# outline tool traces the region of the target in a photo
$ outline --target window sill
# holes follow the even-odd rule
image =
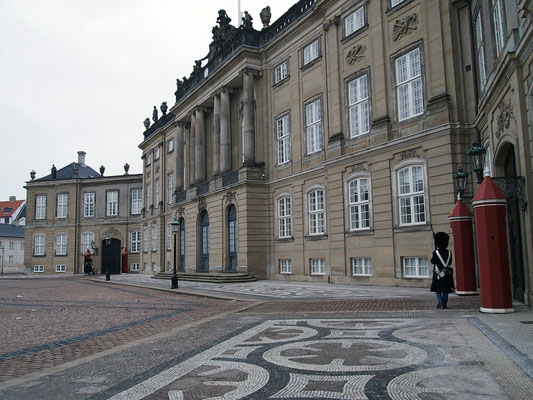
[[[290,75],[287,75],[287,76],[276,83],[275,82],[272,86],[273,89],[277,88],[281,86],[290,79]]]
[[[345,236],[349,236],[347,237],[354,236],[369,236],[374,234],[374,230],[372,229],[364,229],[366,230],[350,231],[345,231]]]
[[[404,276],[401,278],[405,279],[422,280],[429,280],[432,278],[425,276]]]
[[[281,275],[292,275],[292,272],[280,272]]]
[[[42,258],[46,257],[46,254],[41,254],[43,255],[39,254],[40,255],[33,254],[33,257],[36,258]]]
[[[371,275],[361,274],[353,274],[352,277],[355,278],[370,278],[374,275],[369,274]]]
[[[340,43],[344,44],[350,41],[354,38],[358,36],[362,33],[368,29],[369,25],[368,23],[364,23],[366,24],[359,28],[358,29],[347,36],[345,36],[341,39]]]
[[[388,16],[392,14],[401,9],[407,5],[413,2],[413,0],[406,0],[401,3],[400,3],[393,7],[386,10],[385,13]]]
[[[311,273],[310,276],[324,276],[327,274],[323,273]]]
[[[68,254],[54,254],[55,257],[68,257]]]
[[[318,235],[306,235],[305,238],[307,240],[313,241],[320,240],[324,240],[328,238],[328,235],[326,234],[322,234]]]
[[[275,240],[277,244],[278,243],[289,243],[294,242],[294,237],[289,237],[285,238],[278,238]]]
[[[310,61],[306,64],[301,66],[300,69],[302,71],[304,71],[308,69],[319,62],[322,58],[322,55],[321,55],[316,58]]]
[[[419,225],[407,226],[399,227],[395,227],[393,231],[396,233],[416,232],[419,231],[430,231],[431,229],[431,225],[427,224],[423,224]]]

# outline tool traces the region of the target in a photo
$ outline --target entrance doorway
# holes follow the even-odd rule
[[[228,253],[229,257],[228,262],[228,266],[227,270],[230,272],[235,272],[237,269],[237,230],[236,209],[234,205],[231,205],[228,210]]]
[[[104,274],[108,271],[112,274],[120,274],[121,270],[121,241],[115,238],[111,238],[109,244],[106,244],[106,240],[103,240],[101,244],[102,252],[102,273]]]
[[[517,198],[510,195],[507,199],[507,217],[511,264],[512,292],[513,298],[524,303],[524,296],[525,284],[523,260],[520,216],[520,206]],[[516,170],[514,150],[514,146],[510,146],[504,160],[504,176],[507,178],[515,178],[517,175]]]

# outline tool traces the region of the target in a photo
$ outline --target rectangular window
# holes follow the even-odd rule
[[[37,195],[36,197],[35,210],[35,219],[38,220],[45,219],[46,217],[46,195]]]
[[[486,71],[484,49],[484,42],[481,12],[478,12],[474,22],[475,26],[476,44],[476,56],[478,65],[480,85],[482,91],[486,84]]]
[[[305,106],[306,128],[307,154],[311,154],[322,150],[323,144],[322,130],[321,109],[321,99],[319,99]]]
[[[174,197],[173,195],[174,193],[174,175],[175,174],[172,173],[168,174],[168,191],[167,195],[168,199],[168,204],[171,204]]]
[[[505,45],[506,36],[505,32],[504,19],[503,4],[502,0],[492,0],[492,17],[494,28],[495,37],[494,39],[496,51],[496,55],[499,56],[500,52],[501,52]]]
[[[57,205],[56,214],[57,218],[67,218],[68,210],[68,194],[64,193],[65,194],[58,194],[57,197]]]
[[[133,189],[131,192],[131,214],[133,215],[137,215],[141,214],[142,206],[143,202],[142,195],[142,189]]]
[[[352,274],[355,276],[371,276],[372,274],[371,258],[352,258]]]
[[[130,266],[130,271],[137,272],[139,271],[139,263],[131,263]]]
[[[278,200],[278,234],[279,238],[290,238],[292,235],[292,214],[291,197],[283,197]]]
[[[312,259],[310,260],[311,264],[311,275],[324,275],[325,273],[325,260],[323,259]]]
[[[146,166],[149,166],[151,163],[151,154],[149,153],[145,155]]]
[[[277,119],[275,123],[276,128],[277,146],[278,161],[278,165],[290,162],[291,158],[290,135],[290,119],[288,114]]]
[[[391,0],[391,8],[394,7],[399,4],[403,2],[404,1],[406,0]]]
[[[92,232],[86,232],[81,234],[81,252],[84,253],[88,250],[89,250],[91,254],[94,254],[93,243],[94,245],[95,238],[95,234]]]
[[[150,271],[149,265],[146,263],[144,263],[143,268],[144,271]]]
[[[170,153],[174,150],[174,139],[170,139],[167,143],[167,152]]]
[[[157,208],[159,207],[160,197],[160,180],[158,179],[156,179],[154,183],[154,204],[155,208]]]
[[[146,206],[148,207],[152,205],[152,199],[151,188],[151,184],[149,183],[146,184],[146,190],[145,188],[146,194]]]
[[[66,255],[67,253],[67,235],[63,233],[58,233],[60,234],[56,234],[56,255]]]
[[[352,80],[348,84],[348,108],[349,122],[350,136],[351,138],[370,132],[369,94],[368,83],[368,75],[366,74]]]
[[[158,226],[154,225],[152,227],[152,251],[157,251],[157,227]]]
[[[171,250],[172,248],[172,226],[169,222],[169,224],[167,224],[167,250]]]
[[[349,197],[349,212],[350,230],[352,231],[364,229],[368,229],[370,226],[370,212],[369,189],[369,182],[368,178],[359,178],[350,181],[348,185]]]
[[[149,237],[148,228],[144,228],[143,235],[143,248],[144,252],[148,252],[149,241]]]
[[[422,114],[424,112],[422,82],[422,76],[420,58],[420,49],[417,48],[402,56],[397,58],[395,63],[396,67],[396,75],[398,110],[398,117],[400,121]]]
[[[356,10],[345,18],[344,22],[345,36],[346,37],[357,31],[365,25],[365,10],[364,6],[362,6]]]
[[[9,241],[9,249],[11,250],[15,248],[14,243],[13,241]]]
[[[325,233],[325,227],[324,222],[325,218],[324,211],[324,190],[315,190],[308,193],[308,213],[309,235],[321,235]]]
[[[36,273],[43,273],[44,271],[44,265],[34,265],[34,269],[33,272]]]
[[[117,216],[118,214],[118,196],[119,192],[117,191],[108,191],[106,194],[106,205],[107,216]]]
[[[8,258],[8,265],[9,267],[13,267],[14,265],[14,255],[9,255]]]
[[[280,273],[283,274],[292,274],[292,260],[288,259],[280,259],[279,261]]]
[[[403,267],[404,277],[408,277],[429,278],[429,273],[428,262],[427,258],[421,257],[403,257]]]
[[[317,39],[303,48],[303,64],[304,66],[308,64],[319,57],[320,53],[319,52],[319,39]]]
[[[84,209],[84,217],[94,217],[95,205],[95,193],[90,192],[88,193],[84,193],[83,197]]]
[[[34,255],[38,256],[43,255],[45,255],[45,235],[43,234],[36,234],[34,237]]]
[[[406,225],[421,224],[426,222],[425,200],[424,187],[423,167],[414,165],[404,168],[398,171],[398,189],[400,225]]]
[[[20,250],[24,250],[24,242],[21,242],[20,245]]]
[[[274,84],[276,84],[288,77],[288,61],[284,61],[284,62],[277,66],[274,71]]]
[[[66,271],[66,265],[56,265],[55,268],[55,272],[58,273],[65,273]]]
[[[132,231],[131,234],[130,253],[136,253],[140,252],[140,243],[141,245],[140,231]]]
[[[156,161],[160,159],[160,148],[159,146],[154,149],[154,161]]]

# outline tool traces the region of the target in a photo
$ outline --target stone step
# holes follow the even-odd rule
[[[236,283],[256,281],[255,277],[247,274],[241,273],[206,273],[184,272],[177,272],[178,280],[187,281],[203,282],[218,283]],[[161,279],[170,280],[172,277],[172,272],[158,272],[151,278],[156,279]]]

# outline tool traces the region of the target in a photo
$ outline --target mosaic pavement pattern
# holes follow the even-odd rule
[[[465,319],[362,319],[312,319],[270,320],[245,329],[231,338],[215,345],[113,396],[112,400],[155,399],[183,400],[202,399],[391,399],[508,399],[528,398],[533,383],[510,363],[505,356]]]

